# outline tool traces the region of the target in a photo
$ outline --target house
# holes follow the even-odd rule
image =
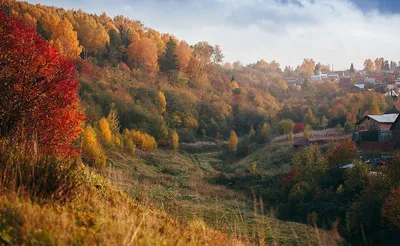
[[[314,75],[312,76],[311,77],[311,81],[318,81],[322,80],[322,76],[320,75]]]
[[[392,125],[390,129],[392,132],[392,141],[395,149],[400,147],[400,117],[398,117]]]
[[[388,86],[384,83],[376,83],[374,86],[374,88],[375,92],[382,93],[388,92],[387,91],[387,87],[385,86]]]
[[[339,87],[344,90],[347,90],[352,88],[351,79],[349,76],[344,76],[346,77],[341,77],[339,81]]]
[[[394,146],[392,140],[392,126],[399,116],[398,112],[393,114],[375,115],[368,115],[356,123],[355,132],[354,130],[353,139],[354,141],[360,144],[360,148],[364,150],[379,150],[386,151],[393,150]]]
[[[364,83],[376,83],[376,79],[375,78],[371,78],[367,77],[365,78],[364,79]]]
[[[362,91],[364,91],[365,87],[365,84],[355,84],[354,86],[356,87],[354,88]]]
[[[328,78],[333,79],[338,79],[339,77],[340,76],[336,73],[332,73],[328,75]]]
[[[384,95],[388,97],[392,97],[393,100],[396,100],[397,99],[399,95],[392,89],[390,90],[384,94]]]
[[[301,83],[298,78],[294,77],[288,77],[284,78],[288,86],[295,86],[301,84]]]
[[[298,149],[309,146],[310,144],[311,146],[311,141],[306,138],[302,137],[300,138],[295,139],[293,143],[293,147],[294,149]]]

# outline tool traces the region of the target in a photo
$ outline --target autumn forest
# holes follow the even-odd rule
[[[225,62],[223,47],[206,41],[190,44],[171,33],[161,33],[136,20],[120,15],[113,17],[74,10],[10,0],[0,0],[0,245],[395,245],[400,242],[400,155],[397,151],[396,124],[400,109],[397,86],[400,82],[400,64],[381,57],[365,57],[364,67],[356,70],[351,60],[346,70],[333,70],[331,66],[306,57],[297,67],[286,66],[275,61],[261,59],[250,64]]]

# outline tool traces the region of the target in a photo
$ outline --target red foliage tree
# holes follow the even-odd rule
[[[359,152],[355,143],[349,138],[349,139],[343,141],[337,142],[335,144],[329,154],[328,160],[330,166],[333,166],[341,164],[350,164],[348,163],[359,156]]]
[[[42,151],[66,157],[77,152],[73,145],[73,141],[79,137],[84,116],[79,109],[79,101],[77,95],[78,83],[75,79],[75,71],[72,62],[68,59],[61,56],[50,44],[45,41],[31,28],[6,15],[0,11],[0,133],[0,137],[8,138],[15,142],[28,141],[34,140]]]
[[[305,129],[304,124],[305,123],[299,122],[301,123],[296,123],[296,125],[294,127],[294,133],[297,133],[304,132]]]

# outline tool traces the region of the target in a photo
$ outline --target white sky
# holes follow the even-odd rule
[[[168,32],[180,39],[186,40],[190,44],[194,44],[200,41],[207,41],[212,45],[219,44],[225,55],[225,61],[230,62],[238,60],[245,64],[253,63],[258,60],[263,59],[269,62],[275,60],[280,63],[282,69],[287,65],[296,66],[300,64],[304,58],[310,58],[325,64],[333,64],[335,70],[350,68],[350,63],[354,63],[356,69],[362,69],[363,63],[366,58],[374,59],[380,57],[398,62],[400,58],[400,37],[399,33],[400,14],[385,15],[378,11],[363,12],[348,0],[296,0],[302,4],[290,3],[283,4],[276,0],[191,0],[102,0],[98,1],[94,0],[29,0],[28,2],[61,7],[68,9],[82,9],[87,12],[98,13],[106,12],[110,16],[121,14],[130,18],[139,20],[147,26],[163,33]]]

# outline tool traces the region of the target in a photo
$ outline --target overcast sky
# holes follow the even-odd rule
[[[286,65],[296,66],[302,62],[303,58],[311,58],[325,64],[333,64],[335,69],[342,69],[350,67],[350,63],[354,63],[356,69],[361,69],[366,58],[383,57],[388,60],[400,61],[400,0],[38,0],[29,0],[28,2],[61,7],[68,9],[81,9],[87,12],[100,14],[105,11],[111,17],[121,14],[135,20],[139,20],[147,26],[163,33],[171,33],[179,39],[185,40],[190,44],[194,44],[200,41],[207,41],[212,45],[219,44],[225,55],[225,61],[232,62],[238,60],[245,64],[253,63],[258,60],[263,59],[269,62],[275,60],[280,63],[282,68]]]

